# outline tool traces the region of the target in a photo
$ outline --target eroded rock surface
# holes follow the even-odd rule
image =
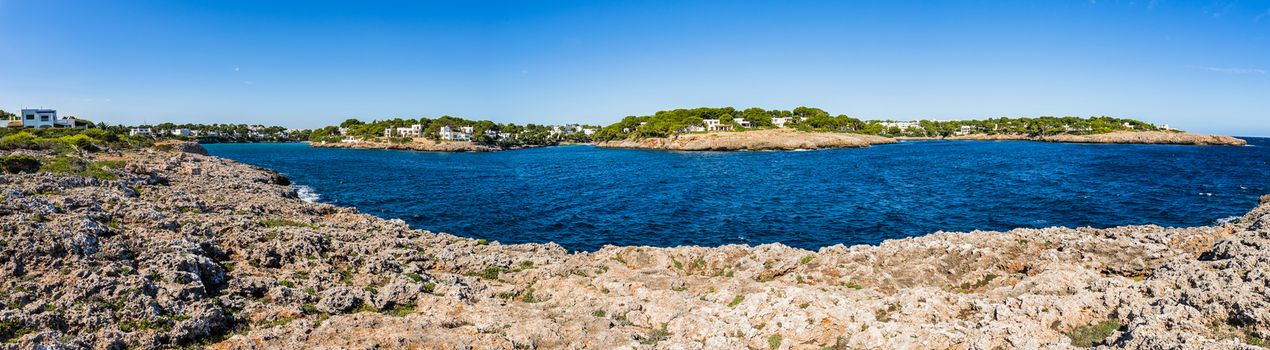
[[[869,246],[830,246],[813,252],[780,245],[664,248],[607,247],[595,252],[569,253],[555,244],[504,245],[409,228],[402,221],[378,219],[352,209],[299,201],[286,178],[269,171],[173,148],[117,156],[128,163],[110,180],[48,174],[0,175],[0,348],[164,348],[200,344],[219,349],[332,348],[644,348],[697,349],[946,348],[959,349],[1109,347],[1137,348],[1254,349],[1270,331],[1270,197],[1234,224],[1194,228],[1135,227],[1021,229],[1005,232],[938,233]]]

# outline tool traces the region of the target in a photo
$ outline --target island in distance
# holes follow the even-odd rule
[[[1078,143],[1207,145],[1244,146],[1247,141],[1233,137],[1191,133],[1132,119],[1105,117],[1089,117],[992,118],[981,120],[938,121],[930,120],[908,121],[863,120],[842,115],[834,116],[818,108],[799,107],[792,110],[738,109],[726,107],[662,110],[650,116],[631,116],[611,125],[601,126],[572,124],[563,126],[500,124],[486,120],[476,121],[448,116],[432,119],[391,119],[367,123],[354,119],[313,131],[309,138],[311,145],[318,147],[389,149],[454,152],[477,151],[494,151],[565,144],[592,144],[602,147],[654,149],[685,151],[784,150],[867,147],[872,145],[894,143],[900,140],[1015,140]]]

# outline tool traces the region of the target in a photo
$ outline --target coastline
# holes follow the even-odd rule
[[[667,138],[651,138],[636,140],[621,140],[597,142],[597,146],[607,148],[622,148],[653,149],[683,151],[727,151],[750,150],[787,150],[833,148],[860,148],[874,145],[896,143],[893,139],[879,136],[859,134],[815,132],[803,132],[790,129],[768,129],[739,132],[719,132],[696,134],[682,134]]]
[[[425,151],[434,152],[492,152],[518,148],[505,148],[493,146],[482,145],[467,141],[437,141],[421,139],[415,139],[411,142],[407,143],[396,143],[372,141],[364,141],[353,143],[308,143],[312,147],[340,148],[353,149],[374,149],[397,150]]]
[[[20,301],[14,317],[32,330],[12,340],[20,347],[61,344],[97,347],[118,342],[144,349],[207,341],[215,349],[400,346],[504,348],[651,347],[764,348],[771,346],[879,348],[912,347],[1066,347],[1088,326],[1114,322],[1121,327],[1102,336],[1118,347],[1234,347],[1270,329],[1270,297],[1262,293],[1270,244],[1270,195],[1243,217],[1227,225],[1189,228],[1134,226],[1103,229],[1075,228],[1017,229],[1005,232],[936,233],[866,246],[830,246],[813,252],[780,245],[658,248],[609,246],[594,252],[569,253],[553,243],[505,245],[410,228],[399,220],[380,219],[349,208],[303,202],[286,179],[274,172],[199,153],[200,146],[181,146],[108,156],[128,162],[108,180],[40,173],[0,177],[7,200],[0,206],[3,222],[12,228],[0,249],[7,258],[0,269],[7,302]],[[86,276],[88,283],[66,283],[66,276]]]
[[[1147,144],[1170,145],[1221,146],[1247,146],[1247,141],[1236,137],[1182,132],[1140,131],[1136,132],[1115,132],[1102,134],[1082,135],[1066,135],[1034,136],[1007,134],[990,135],[986,134],[977,134],[954,136],[941,138],[931,137],[897,137],[896,140],[909,141],[939,140],[990,141],[1024,141],[1068,143],[1111,144]]]

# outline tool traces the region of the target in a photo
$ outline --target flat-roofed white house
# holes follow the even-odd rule
[[[142,135],[147,136],[151,136],[154,134],[153,133],[152,129],[148,128],[132,128],[129,132],[130,137],[131,136]]]
[[[49,109],[22,109],[18,116],[18,120],[11,121],[5,126],[14,127],[43,128],[88,128],[91,123],[71,117],[58,118],[56,110]]]
[[[473,127],[467,126],[458,128],[460,130],[455,130],[447,125],[441,127],[438,134],[442,140],[459,141],[470,141],[474,131]]]
[[[779,128],[784,128],[786,124],[792,121],[792,118],[784,117],[772,117],[771,120],[772,124]]]
[[[706,131],[706,128],[702,126],[698,125],[689,125],[679,130],[679,133],[683,133],[702,132]]]
[[[888,121],[879,123],[885,128],[897,128],[902,131],[906,131],[910,129],[917,128],[921,128],[920,123],[916,121]]]
[[[418,124],[414,124],[409,127],[401,128],[395,128],[389,127],[384,130],[384,136],[387,137],[421,137],[423,130],[422,125]]]
[[[722,123],[720,119],[704,119],[703,122],[705,126],[706,131],[728,131],[733,129],[731,124]]]
[[[191,130],[189,129],[183,128],[179,128],[170,131],[172,135],[177,136],[181,136],[188,137],[192,135]]]
[[[752,128],[752,123],[740,117],[733,117],[733,122],[743,128]]]
[[[967,135],[978,132],[978,127],[971,125],[960,125],[958,131],[954,133],[957,135]]]

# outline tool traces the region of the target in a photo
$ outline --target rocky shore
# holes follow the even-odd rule
[[[869,246],[833,246],[810,252],[781,245],[661,248],[609,246],[595,252],[569,253],[554,244],[507,245],[413,229],[398,220],[384,220],[346,208],[302,202],[286,178],[270,171],[200,154],[197,147],[181,146],[130,153],[87,155],[92,159],[124,162],[95,178],[48,173],[0,176],[0,349],[121,348],[147,349],[194,346],[222,349],[330,348],[439,348],[840,349],[947,348],[958,349],[1110,347],[1120,348],[1257,349],[1270,335],[1270,196],[1238,221],[1218,226],[1018,229],[1006,232],[936,233]]]
[[[1245,140],[1229,136],[1209,135],[1184,132],[1148,131],[1140,132],[1115,132],[1102,134],[1084,135],[1069,135],[1035,136],[1007,134],[977,134],[954,136],[943,138],[902,137],[898,140],[967,140],[990,141],[1032,141],[1070,143],[1132,144],[1206,145],[1235,146],[1244,146],[1248,144]]]
[[[352,149],[377,149],[423,151],[442,152],[488,152],[506,150],[499,147],[479,144],[468,141],[439,141],[421,138],[417,138],[410,142],[404,143],[381,142],[375,141],[363,141],[355,143],[320,143],[314,142],[308,144],[312,147],[345,148]]]
[[[877,144],[896,143],[893,139],[871,135],[843,133],[803,132],[791,129],[768,129],[740,132],[720,132],[693,134],[682,134],[667,138],[650,138],[635,140],[622,140],[598,142],[596,146],[614,148],[632,148],[686,151],[724,151],[747,150],[781,150],[867,147]]]

